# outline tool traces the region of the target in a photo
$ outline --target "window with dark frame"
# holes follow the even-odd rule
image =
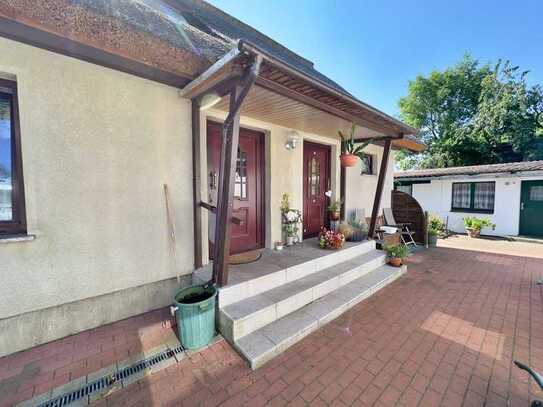
[[[22,234],[26,233],[26,223],[23,182],[18,103],[16,82],[3,79],[0,79],[0,231],[0,235]]]
[[[494,213],[495,189],[495,182],[472,182],[452,183],[452,199],[451,210],[454,211],[473,212],[478,213]]]
[[[373,175],[373,156],[369,154],[363,154],[360,156],[361,162],[361,175]]]

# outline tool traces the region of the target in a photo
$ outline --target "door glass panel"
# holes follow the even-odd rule
[[[11,111],[11,100],[10,95],[0,94],[0,221],[12,221],[13,217],[12,206],[12,160],[11,162],[12,152]]]
[[[310,195],[313,197],[320,195],[320,167],[319,162],[316,157],[312,157],[310,161],[309,170]]]
[[[235,182],[234,187],[234,197],[240,199],[247,199],[247,153],[238,149],[238,154],[236,166]]]
[[[530,189],[529,200],[534,201],[543,201],[543,186],[531,186]]]

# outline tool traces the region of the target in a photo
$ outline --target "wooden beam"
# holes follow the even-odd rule
[[[200,204],[201,207],[206,209],[215,214],[217,213],[217,207],[209,204],[207,202],[201,201]],[[232,216],[230,220],[233,223],[239,226],[243,225],[244,223],[242,219]]]
[[[201,268],[203,264],[202,247],[202,236],[201,209],[200,205],[201,199],[201,178],[200,174],[201,168],[200,145],[200,110],[198,102],[193,99],[192,102],[192,150],[193,190],[193,216],[194,238],[194,265],[195,269]]]
[[[388,162],[391,145],[391,139],[387,139],[385,142],[381,162],[378,181],[376,190],[369,229],[368,234],[369,238],[373,238],[375,231],[377,218],[379,211],[381,203],[384,184],[385,179],[388,166]]]
[[[235,60],[239,57],[240,53],[237,47],[227,53],[199,76],[182,89],[180,93],[182,97],[193,99],[201,95],[217,84],[227,79],[237,72],[234,64]]]

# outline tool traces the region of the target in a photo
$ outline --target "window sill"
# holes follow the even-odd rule
[[[460,213],[473,214],[485,214],[490,215],[494,214],[494,211],[477,210],[469,209],[451,209],[450,212]]]
[[[18,234],[14,235],[0,235],[0,244],[14,243],[19,242],[27,242],[35,240],[36,236],[34,235],[21,234]]]

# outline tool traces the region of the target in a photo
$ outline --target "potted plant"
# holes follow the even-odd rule
[[[389,246],[383,246],[386,252],[389,259],[388,263],[395,267],[399,267],[402,265],[403,259],[408,256],[408,250],[406,246],[402,244],[397,245]]]
[[[489,219],[484,218],[470,217],[465,217],[464,220],[465,227],[470,238],[479,238],[482,228],[491,228],[493,231],[495,228],[495,224],[491,223]]]
[[[323,227],[318,235],[319,247],[323,249],[329,249],[336,250],[342,248],[345,241],[345,237],[342,233],[329,230]]]
[[[348,223],[354,230],[351,236],[350,241],[362,241],[366,239],[368,234],[368,226],[365,220],[360,220],[356,219],[356,216],[353,212]]]
[[[356,125],[353,123],[350,130],[350,134],[351,135],[347,136],[340,130],[337,131],[341,139],[341,152],[340,159],[342,167],[352,167],[356,165],[358,160],[361,155],[364,148],[371,143],[371,139],[357,145],[354,138],[355,133],[356,129]]]
[[[340,220],[341,208],[342,201],[340,200],[331,200],[328,209],[330,215],[330,219],[333,221],[338,221]]]
[[[431,215],[428,220],[428,242],[429,246],[437,246],[437,240],[438,236],[444,231],[445,225],[443,221],[439,217],[435,215]]]
[[[285,193],[282,197],[281,205],[281,209],[283,224],[283,228],[286,238],[286,245],[291,246],[297,242],[299,229],[299,224],[301,220],[301,213],[299,210],[290,208],[290,199],[289,194]]]

